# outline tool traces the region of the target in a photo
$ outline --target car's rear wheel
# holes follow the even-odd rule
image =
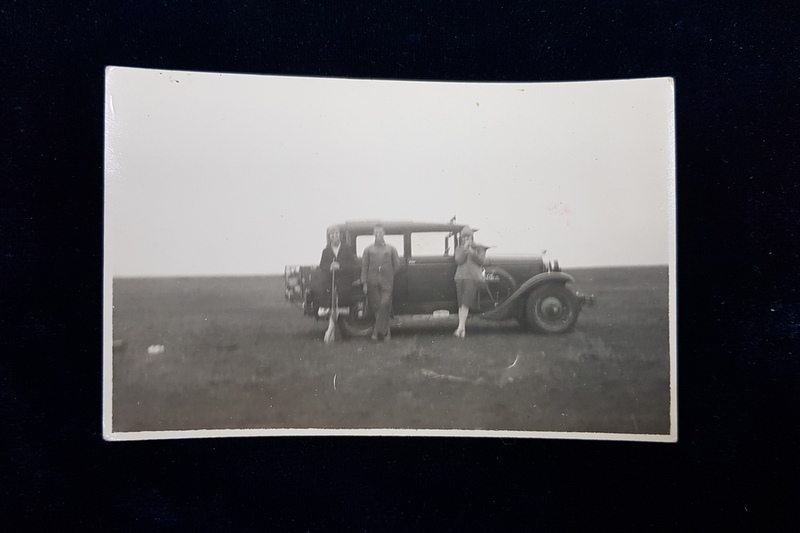
[[[573,330],[580,310],[579,303],[575,295],[563,285],[549,283],[533,290],[527,298],[525,309],[525,318],[528,326],[537,331],[545,333],[565,333]]]
[[[339,322],[342,332],[345,336],[352,337],[365,337],[370,335],[373,331],[374,321],[368,310],[367,302],[363,299],[354,300],[350,306],[348,315],[340,315]]]

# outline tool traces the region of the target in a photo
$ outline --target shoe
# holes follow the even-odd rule
[[[453,335],[458,338],[465,338],[465,330],[463,329],[456,329]]]
[[[377,342],[379,340],[377,334],[373,334],[371,337],[371,340]]]
[[[384,340],[388,341],[391,340],[391,333],[389,332],[388,331],[384,337]]]

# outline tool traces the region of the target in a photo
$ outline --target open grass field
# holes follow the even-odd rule
[[[513,321],[497,323],[470,318],[466,340],[452,337],[456,318],[403,320],[394,327],[392,341],[378,343],[358,338],[326,345],[322,340],[328,322],[304,317],[300,308],[284,301],[283,277],[131,279],[114,279],[113,304],[113,432],[213,429],[331,428],[342,429],[380,428],[539,431],[669,435],[670,431],[670,369],[667,266],[571,270],[576,290],[596,296],[597,306],[582,311],[575,332],[561,336],[523,333]],[[165,345],[164,353],[148,355],[149,345]]]

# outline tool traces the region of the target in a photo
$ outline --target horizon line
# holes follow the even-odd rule
[[[285,271],[278,273],[253,273],[231,274],[157,274],[127,275],[111,276],[111,279],[159,279],[182,278],[242,278],[265,277],[281,277],[285,275]],[[654,263],[650,264],[604,265],[570,267],[561,271],[568,273],[572,271],[596,269],[640,268],[670,267],[670,263]],[[309,266],[316,267],[316,265],[286,265],[289,266]]]

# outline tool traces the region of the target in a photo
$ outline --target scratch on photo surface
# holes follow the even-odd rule
[[[520,353],[521,352],[518,352],[514,361],[510,366],[506,367],[506,369],[510,369],[514,367],[517,363],[519,361]]]
[[[334,374],[333,379],[333,387],[335,391],[336,389],[336,378],[337,374]]]
[[[421,372],[425,377],[450,381],[461,382],[463,383],[471,381],[464,377],[441,374],[435,372],[427,369],[422,369]]]

